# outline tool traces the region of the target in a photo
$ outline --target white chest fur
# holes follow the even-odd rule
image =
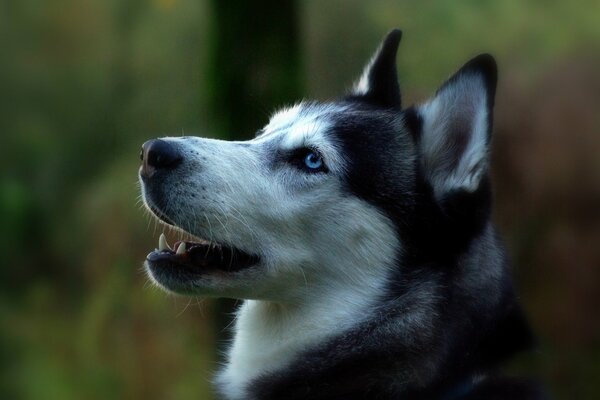
[[[236,321],[234,342],[228,353],[228,363],[215,381],[227,399],[246,399],[245,391],[246,385],[259,376],[286,367],[298,353],[352,327],[368,315],[368,309],[373,306],[380,294],[385,279],[364,286],[359,290],[340,289],[331,291],[331,295],[309,304],[286,306],[270,302],[250,300],[245,302],[239,310]]]

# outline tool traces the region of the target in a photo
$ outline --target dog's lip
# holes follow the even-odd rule
[[[166,240],[162,234],[159,240],[159,248],[149,253],[146,258],[148,265],[151,270],[156,270],[160,269],[163,273],[170,272],[177,274],[183,271],[187,273],[205,273],[208,271],[215,270],[227,272],[235,272],[252,266],[258,263],[260,259],[259,255],[252,254],[236,248],[220,244],[212,243],[205,241],[177,241],[172,249],[166,244]]]

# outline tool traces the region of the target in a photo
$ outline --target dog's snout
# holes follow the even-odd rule
[[[142,161],[142,175],[147,178],[152,177],[158,170],[175,169],[184,158],[175,145],[166,141],[158,139],[155,139],[145,142],[142,146],[140,157]]]

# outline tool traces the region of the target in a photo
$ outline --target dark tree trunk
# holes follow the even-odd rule
[[[211,67],[208,85],[212,113],[222,136],[232,139],[249,138],[265,123],[269,114],[275,106],[295,101],[300,94],[300,54],[298,8],[296,1],[274,0],[241,1],[227,0],[213,0],[214,26],[212,30],[211,47]]]

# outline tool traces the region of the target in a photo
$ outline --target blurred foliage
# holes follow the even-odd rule
[[[13,399],[126,398],[163,399],[213,398],[209,382],[216,367],[214,302],[170,297],[149,286],[140,267],[146,252],[154,247],[160,228],[140,211],[136,181],[138,147],[144,140],[161,135],[197,134],[202,136],[247,137],[260,126],[237,128],[230,120],[232,112],[219,112],[229,104],[214,95],[219,83],[235,88],[218,65],[240,66],[239,48],[219,53],[219,29],[227,20],[210,2],[187,0],[10,0],[0,3],[0,251],[0,397]],[[559,399],[600,397],[600,322],[598,318],[600,272],[600,86],[600,4],[597,0],[566,1],[410,1],[309,0],[298,4],[299,20],[264,30],[266,36],[252,35],[261,23],[240,14],[234,21],[241,48],[256,48],[281,29],[299,38],[301,59],[291,58],[299,67],[288,80],[268,69],[287,56],[283,48],[266,46],[256,85],[238,89],[249,99],[262,96],[275,104],[256,103],[243,117],[259,124],[278,103],[291,101],[302,84],[307,96],[325,99],[335,97],[355,79],[381,36],[395,25],[406,31],[398,60],[405,102],[420,101],[465,60],[479,52],[492,52],[500,62],[494,157],[497,199],[495,216],[507,238],[522,299],[540,337],[540,351],[517,359],[510,369],[541,377]],[[261,11],[273,17],[289,10],[289,6],[269,1]]]

